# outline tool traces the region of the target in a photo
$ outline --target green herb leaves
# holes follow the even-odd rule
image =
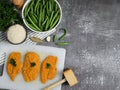
[[[51,65],[48,63],[46,65],[47,68],[50,68]]]
[[[33,67],[37,64],[35,62],[31,62],[30,65],[32,67]]]
[[[16,67],[17,64],[16,63],[15,59],[11,58],[10,62],[12,65]]]
[[[15,9],[13,4],[9,4],[2,0],[0,0],[0,30],[3,30],[1,31],[5,30],[11,25],[15,23],[20,24],[22,23],[22,19],[20,17],[19,13],[17,13],[17,11]]]

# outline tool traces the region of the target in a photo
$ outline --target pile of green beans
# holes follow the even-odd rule
[[[28,3],[24,10],[24,16],[26,24],[32,29],[36,31],[40,31],[41,32],[50,30],[54,28],[57,24],[59,22],[60,16],[61,12],[60,14],[60,9],[58,5],[55,1],[56,0],[31,0],[29,4]]]

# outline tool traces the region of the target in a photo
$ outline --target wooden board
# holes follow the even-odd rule
[[[28,46],[18,45],[11,45],[9,46],[3,46],[0,51],[0,55],[4,52],[6,52],[6,59],[5,64],[7,60],[9,54],[13,51],[18,51],[22,53],[22,60],[23,60],[25,53],[29,51],[33,51],[39,54],[42,62],[45,58],[46,57],[49,55],[54,55],[58,57],[58,61],[57,68],[58,69],[56,78],[52,80],[49,80],[46,84],[42,84],[40,80],[40,74],[39,77],[35,80],[33,81],[28,83],[24,81],[22,74],[21,72],[16,78],[15,81],[11,81],[7,73],[6,72],[6,64],[4,66],[3,76],[0,77],[0,88],[5,88],[13,90],[44,90],[42,89],[49,85],[57,81],[62,79],[63,72],[65,59],[66,50],[62,48],[58,48],[43,46],[38,45],[36,46],[34,45],[30,46],[26,45]],[[53,89],[54,90],[61,90],[61,86],[59,86]]]

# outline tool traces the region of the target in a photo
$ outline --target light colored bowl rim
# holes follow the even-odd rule
[[[43,31],[43,32],[42,31],[38,31],[34,30],[27,25],[25,21],[24,14],[23,15],[24,10],[27,5],[31,0],[27,0],[23,6],[22,11],[22,17],[23,21],[27,28],[29,28],[31,31],[39,33],[43,33],[48,33],[54,30],[55,28],[56,30],[56,27],[60,24],[62,17],[62,10],[60,5],[58,1],[56,0],[54,1],[58,4],[60,11],[60,18],[58,22],[55,26],[55,27],[47,31]]]

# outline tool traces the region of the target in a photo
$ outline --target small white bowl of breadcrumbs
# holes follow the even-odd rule
[[[27,33],[25,29],[22,25],[16,24],[11,26],[10,26],[7,31],[7,40],[11,43],[15,45],[23,43],[26,39]]]

